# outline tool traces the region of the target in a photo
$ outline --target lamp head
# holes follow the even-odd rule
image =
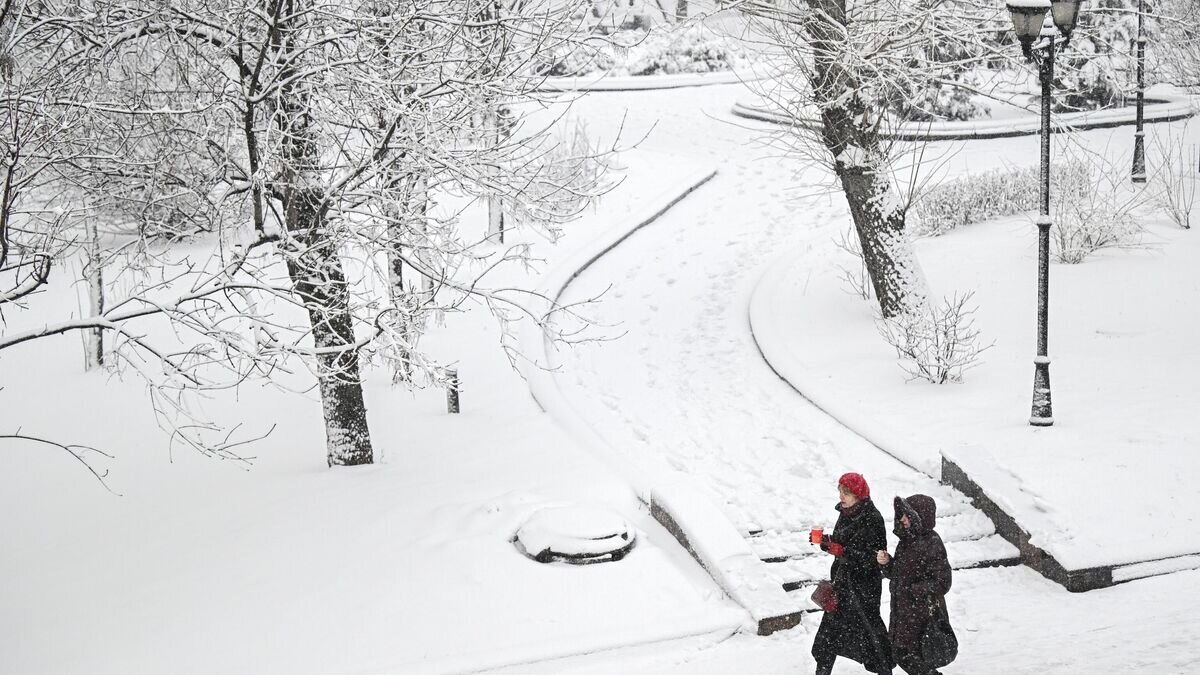
[[[1077,23],[1077,19],[1081,4],[1081,0],[1051,0],[1051,11],[1054,23],[1061,33],[1069,39]]]
[[[1040,36],[1046,13],[1051,10],[1052,5],[1050,0],[1008,0],[1007,8],[1010,12],[1013,23],[1014,31],[1021,44],[1023,53],[1027,57],[1032,56],[1032,44]],[[1056,0],[1056,2],[1069,2],[1072,0]],[[1078,0],[1074,0],[1077,10]]]

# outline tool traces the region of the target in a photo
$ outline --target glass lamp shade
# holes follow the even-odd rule
[[[1053,21],[1063,35],[1069,37],[1076,25],[1081,2],[1080,0],[1052,0],[1051,7]]]
[[[1045,16],[1052,6],[1050,0],[1009,0],[1007,7],[1011,14],[1015,33],[1022,44],[1030,43],[1040,35]],[[1068,4],[1072,0],[1056,0],[1056,4]],[[1077,9],[1078,0],[1070,4],[1075,4]]]

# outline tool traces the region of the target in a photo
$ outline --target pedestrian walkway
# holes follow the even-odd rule
[[[644,143],[658,152],[696,153],[695,138],[706,138],[703,148],[721,158],[718,175],[653,223],[598,260],[568,286],[562,300],[569,303],[604,294],[603,301],[590,308],[590,317],[622,338],[560,352],[558,383],[562,394],[617,456],[651,473],[663,464],[696,478],[796,599],[796,609],[809,609],[806,587],[827,574],[829,559],[804,543],[810,526],[833,526],[837,478],[846,470],[865,474],[886,518],[891,519],[891,496],[926,493],[938,501],[952,562],[958,568],[1016,564],[1017,550],[996,535],[990,521],[960,494],[890,456],[825,415],[776,376],[759,355],[747,319],[748,298],[764,263],[779,250],[819,237],[832,237],[848,217],[842,196],[825,191],[822,171],[814,168],[796,176],[796,160],[781,161],[755,142],[761,133],[734,125],[699,106],[696,110],[671,109],[677,119],[661,125]]]

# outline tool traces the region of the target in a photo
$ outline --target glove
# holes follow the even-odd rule
[[[843,555],[845,551],[844,546],[835,542],[831,542],[827,544],[826,549],[829,553],[833,554],[835,557],[839,557]]]

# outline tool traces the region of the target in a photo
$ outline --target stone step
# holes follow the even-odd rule
[[[761,559],[771,562],[813,555],[815,548],[809,542],[809,533],[805,531],[793,531],[766,530],[747,534],[747,538],[752,548]],[[938,518],[937,530],[948,547],[953,542],[982,540],[995,534],[994,524],[980,511],[971,509],[954,514]],[[892,523],[887,523],[890,532]]]
[[[1018,550],[998,535],[993,534],[980,539],[946,543],[948,557],[953,569],[966,569],[979,567],[1020,565]],[[806,584],[811,585],[822,579],[828,578],[830,566],[832,561],[830,555],[823,553],[810,553],[806,555],[792,557],[769,563],[769,569],[781,579],[784,589],[789,591]]]

